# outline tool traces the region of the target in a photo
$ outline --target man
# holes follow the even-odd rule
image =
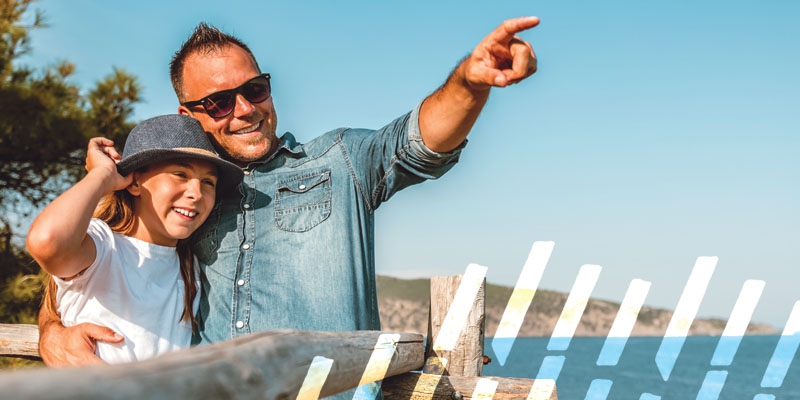
[[[181,105],[177,111],[198,119],[224,157],[244,168],[245,177],[237,192],[221,196],[218,206],[194,238],[194,250],[202,266],[203,291],[198,316],[200,342],[218,341],[265,329],[290,329],[339,331],[380,328],[375,284],[373,211],[384,201],[407,186],[440,176],[453,166],[493,86],[503,87],[519,82],[536,72],[536,59],[530,44],[514,35],[539,24],[536,16],[507,20],[487,36],[453,71],[446,82],[412,111],[378,130],[337,129],[304,144],[297,143],[292,135],[276,136],[277,117],[269,89],[269,75],[263,73],[245,43],[201,23],[175,56],[170,66],[173,85]],[[86,324],[68,328],[40,316],[40,353],[48,366],[99,363],[92,353],[96,340],[115,342],[124,340],[105,328]]]

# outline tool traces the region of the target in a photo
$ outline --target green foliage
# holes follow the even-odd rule
[[[0,280],[3,284],[0,288],[0,323],[35,323],[36,312],[41,302],[42,290],[46,275],[33,261],[24,250],[13,244],[11,230],[6,226],[0,226]]]
[[[7,370],[14,370],[31,368],[36,367],[42,367],[45,365],[43,362],[13,357],[0,357],[0,370],[6,369]]]
[[[134,124],[127,120],[133,112],[133,104],[139,100],[140,87],[135,77],[129,75],[122,69],[114,68],[113,73],[97,83],[97,86],[88,94],[89,110],[89,122],[99,135],[112,139],[121,146]]]
[[[42,292],[42,282],[45,276],[18,243],[22,242],[13,221],[19,220],[9,215],[27,215],[53,198],[76,181],[84,172],[85,148],[90,137],[105,136],[121,144],[134,124],[130,121],[135,103],[139,101],[140,87],[135,77],[117,68],[84,95],[78,86],[69,81],[76,67],[66,60],[40,71],[14,64],[20,56],[32,50],[29,34],[31,30],[46,27],[42,11],[29,9],[34,0],[0,0],[0,289],[0,323],[34,323]]]
[[[7,314],[9,318],[3,323],[22,324],[36,324],[36,318],[42,298],[44,283],[47,282],[48,276],[43,270],[35,274],[28,274],[18,273],[6,280],[6,284],[0,293],[0,298],[2,302],[0,305],[0,314]]]
[[[73,183],[83,172],[84,147],[90,137],[104,136],[120,141],[133,126],[128,120],[133,112],[133,104],[138,101],[140,88],[136,78],[118,69],[101,81],[84,97],[77,86],[68,81],[76,67],[65,61],[38,73],[28,68],[14,66],[15,59],[30,50],[28,31],[44,26],[42,14],[37,9],[32,23],[26,25],[22,22],[32,0],[0,0],[3,12],[0,24],[0,126],[0,202],[5,206],[25,204],[39,205],[51,199],[67,185]]]

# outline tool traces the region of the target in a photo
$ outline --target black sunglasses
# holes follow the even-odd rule
[[[187,107],[202,106],[207,114],[213,118],[221,118],[230,114],[235,108],[237,94],[242,94],[245,99],[253,104],[260,103],[268,99],[271,95],[270,74],[263,73],[238,87],[213,93],[196,101],[189,101],[181,104]]]

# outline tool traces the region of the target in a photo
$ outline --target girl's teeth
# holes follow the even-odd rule
[[[176,208],[175,211],[183,215],[190,217],[193,217],[198,213],[190,211]]]

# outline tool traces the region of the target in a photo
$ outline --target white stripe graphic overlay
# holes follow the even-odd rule
[[[378,339],[362,376],[353,399],[375,398],[380,388],[380,384],[368,384],[370,383],[382,380],[385,376],[401,336],[400,334],[381,334]]]
[[[800,300],[794,304],[794,305],[783,331],[762,379],[761,387],[771,387],[776,388],[781,386],[800,344]]]
[[[717,400],[725,383],[728,373],[727,371],[708,371],[696,398],[698,400]]]
[[[660,396],[649,393],[644,393],[641,395],[639,400],[660,400],[661,398]]]
[[[617,365],[619,359],[636,322],[638,315],[649,292],[651,286],[651,282],[638,279],[633,279],[630,284],[601,351],[597,361],[597,365],[608,366],[612,366]]]
[[[309,369],[298,394],[297,400],[318,400],[322,388],[332,367],[334,360],[320,356],[315,356],[313,359]]]
[[[565,361],[565,356],[546,356],[543,359],[528,396],[528,400],[535,399],[539,400],[540,399],[545,400],[550,398],[555,388],[555,385],[562,368]]]
[[[602,379],[594,379],[591,383],[584,400],[606,400],[613,384],[612,380]]]
[[[711,361],[711,366],[727,366],[731,364],[749,324],[753,313],[765,287],[765,282],[760,280],[747,280],[743,285],[730,317],[719,341]]]
[[[565,304],[564,308],[557,322],[546,350],[567,350],[571,340],[578,325],[588,302],[589,298],[599,276],[602,267],[598,265],[587,265],[582,266]]]
[[[551,399],[553,392],[555,388],[555,380],[551,379],[541,379],[537,378],[532,386],[528,396],[525,400],[547,400]]]
[[[664,381],[668,380],[675,363],[684,343],[690,327],[694,319],[707,289],[708,284],[718,261],[718,257],[698,257],[689,279],[685,287],[668,326],[660,347],[656,355],[656,363]]]
[[[446,315],[439,332],[434,342],[433,349],[438,350],[449,351],[453,349],[467,320],[474,301],[486,275],[487,268],[476,264],[469,264],[462,278],[452,303]]]
[[[460,282],[453,300],[443,322],[438,335],[434,340],[433,349],[439,351],[449,351],[453,349],[465,325],[474,301],[486,275],[487,268],[476,264],[469,264]],[[439,357],[439,361],[442,365],[442,368],[447,368],[448,359],[444,357]],[[414,391],[421,393],[423,381],[418,381]],[[430,396],[420,396],[419,400],[432,398],[434,392],[430,392]]]
[[[505,365],[508,355],[516,339],[525,316],[542,279],[542,275],[553,251],[554,242],[534,242],[523,267],[505,310],[492,340],[492,349],[500,365]]]
[[[477,382],[471,398],[475,400],[491,400],[493,397],[498,386],[499,382],[490,379],[482,378]]]
[[[514,342],[537,289],[547,263],[551,255],[554,245],[553,241],[536,241],[533,245],[507,305],[492,341],[492,348],[501,366],[505,364],[507,357]]]

